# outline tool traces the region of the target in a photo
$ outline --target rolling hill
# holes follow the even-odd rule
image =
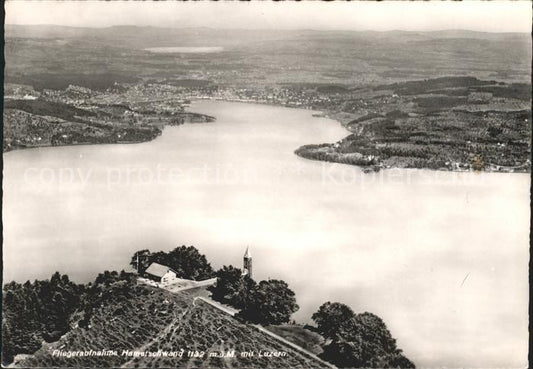
[[[164,290],[144,285],[137,285],[134,289],[135,297],[128,299],[118,299],[109,303],[103,303],[95,309],[87,328],[76,327],[56,342],[45,345],[33,355],[16,361],[15,367],[142,367],[249,368],[253,367],[270,368],[314,368],[325,367],[322,363],[282,343],[251,326],[243,323],[195,297],[206,293],[203,289],[185,291],[174,294]]]

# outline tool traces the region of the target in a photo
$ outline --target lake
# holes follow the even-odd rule
[[[295,292],[300,308],[295,319],[306,323],[319,305],[328,300],[346,303],[357,312],[369,311],[383,318],[399,345],[418,367],[526,367],[528,346],[529,174],[459,173],[419,170],[387,170],[366,175],[356,167],[306,160],[292,154],[299,145],[335,141],[348,134],[338,123],[328,119],[312,117],[312,111],[232,102],[197,101],[189,109],[217,117],[217,122],[167,127],[158,139],[143,144],[54,147],[4,153],[4,281],[48,278],[56,269],[86,283],[105,269],[123,270],[136,249],[168,250],[183,244],[196,246],[218,268],[225,264],[241,265],[246,245],[251,247],[255,279],[277,278],[286,280]]]
[[[215,53],[223,51],[223,47],[156,47],[152,48],[146,48],[143,50],[149,51],[153,53]]]

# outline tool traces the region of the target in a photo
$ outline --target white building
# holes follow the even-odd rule
[[[176,272],[170,268],[166,266],[157,263],[153,263],[146,269],[145,273],[147,277],[163,285],[166,285],[174,283],[178,280]]]

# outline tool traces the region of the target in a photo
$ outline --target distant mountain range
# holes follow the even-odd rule
[[[526,42],[530,39],[530,35],[526,33],[492,33],[464,30],[453,30],[422,32],[416,31],[334,31],[312,30],[257,30],[235,29],[217,29],[205,27],[191,28],[162,28],[147,26],[120,25],[103,28],[87,28],[52,25],[15,25],[5,24],[5,37],[36,38],[69,38],[90,39],[111,45],[118,46],[152,47],[156,44],[160,45],[175,44],[177,39],[185,46],[192,44],[196,46],[202,46],[215,44],[224,46],[242,43],[294,39],[332,38],[337,39],[369,39],[373,40],[386,39],[393,40],[397,42],[424,41],[439,39],[467,39],[484,40],[498,42]]]
[[[5,25],[6,80],[19,81],[49,75],[112,73],[127,76],[161,76],[211,79],[220,84],[237,84],[241,86],[276,85],[287,83],[340,83],[352,86],[388,83],[416,79],[456,75],[523,83],[531,80],[531,36],[524,33],[488,33],[458,30],[426,32],[393,31],[385,32],[326,31],[306,30],[249,30],[201,28],[168,28],[125,26],[116,26],[105,28],[80,28],[51,25]],[[174,53],[154,55],[145,49],[160,47],[222,47],[224,51],[213,55]]]

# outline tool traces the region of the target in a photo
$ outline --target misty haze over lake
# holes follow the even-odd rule
[[[161,47],[145,48],[145,50],[155,53],[214,53],[223,51],[225,49],[222,47],[189,47],[176,46],[172,47]]]
[[[527,355],[527,306],[529,174],[463,173],[395,169],[365,175],[356,167],[305,160],[292,153],[302,144],[337,141],[347,134],[337,122],[311,116],[311,111],[249,104],[201,101],[193,103],[190,109],[217,117],[216,123],[167,127],[155,141],[140,144],[54,147],[4,153],[4,281],[48,278],[56,269],[80,281],[90,281],[101,270],[128,268],[129,257],[138,249],[169,250],[181,244],[195,245],[217,268],[228,264],[240,266],[243,249],[250,244],[254,258],[254,272],[257,279],[276,278],[286,280],[296,293],[300,309],[294,319],[305,323],[321,303],[330,300],[349,304],[356,312],[371,311],[382,317],[405,352],[419,367],[525,367]]]

